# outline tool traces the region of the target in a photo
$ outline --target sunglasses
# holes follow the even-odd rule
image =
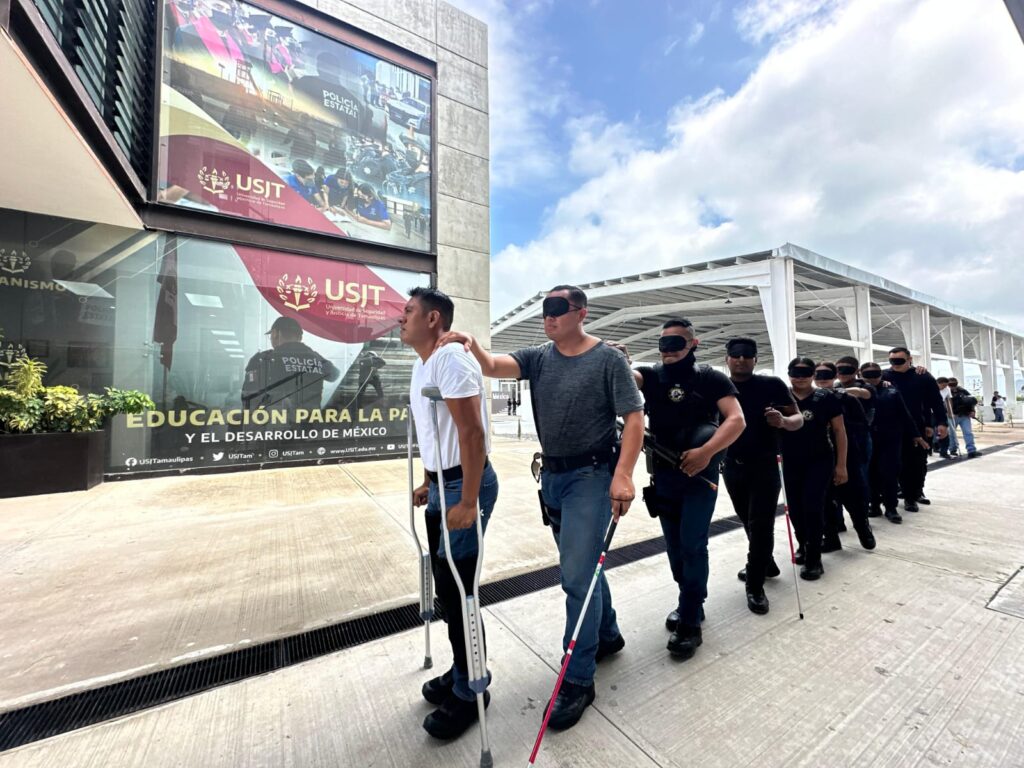
[[[736,347],[727,351],[727,356],[737,359],[745,358],[748,359],[752,359],[756,358],[756,353],[752,348]]]
[[[889,358],[889,364],[893,366],[901,366],[908,362],[907,358],[901,357],[896,357],[892,358]]]
[[[543,300],[542,307],[542,313],[543,317],[560,317],[572,310],[582,310],[584,307],[571,304],[568,299],[561,297],[548,297]]]
[[[793,368],[789,369],[788,374],[792,379],[800,379],[811,378],[814,374],[814,370],[806,367],[799,368]]]

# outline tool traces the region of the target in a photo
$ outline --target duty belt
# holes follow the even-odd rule
[[[461,465],[457,465],[450,468],[443,469],[444,479],[446,483],[455,480],[459,480],[463,478],[463,469]],[[432,483],[438,484],[438,473],[426,470],[426,474]],[[485,470],[490,467],[489,457],[485,461],[483,469]]]
[[[588,466],[597,466],[610,463],[615,453],[611,448],[588,453],[562,457],[555,457],[546,455],[542,456],[543,468],[547,471],[558,473],[570,471]]]

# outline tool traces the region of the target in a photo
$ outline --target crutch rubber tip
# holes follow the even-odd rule
[[[481,755],[480,764],[481,768],[493,768],[493,758],[491,754],[490,750],[484,750]]]
[[[431,669],[433,666],[432,658],[429,656],[424,657],[423,669]]]
[[[799,615],[799,619],[802,620],[804,619],[804,617],[803,613],[800,613]]]

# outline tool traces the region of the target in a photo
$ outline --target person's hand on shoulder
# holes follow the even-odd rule
[[[435,350],[452,343],[459,343],[463,345],[465,350],[471,353],[474,347],[477,343],[476,339],[470,334],[464,332],[454,331],[448,331],[440,336],[435,347]]]

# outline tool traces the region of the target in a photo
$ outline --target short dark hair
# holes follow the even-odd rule
[[[795,366],[805,366],[813,368],[817,367],[815,362],[811,358],[804,356],[798,356],[790,361],[787,368],[791,368]]]
[[[888,354],[891,355],[895,353],[905,353],[908,357],[911,356],[911,352],[907,347],[903,346],[897,346],[890,349]]]
[[[949,384],[949,379],[946,377],[940,377],[935,380],[939,384],[945,383]]]
[[[673,327],[679,327],[685,329],[693,329],[693,325],[691,321],[685,318],[674,318],[665,322],[662,326],[663,330]]]
[[[438,310],[441,317],[443,331],[451,330],[454,318],[454,303],[448,295],[436,288],[419,286],[409,290],[409,296],[418,300],[427,312]]]
[[[879,364],[872,361],[865,361],[860,367],[861,371],[869,368],[872,369],[881,369],[881,366]]]
[[[292,169],[293,173],[299,176],[306,176],[315,174],[315,170],[310,163],[303,159],[297,159],[292,164]]]
[[[725,346],[728,355],[730,352],[733,346],[741,345],[745,345],[753,347],[755,356],[757,355],[757,344],[754,339],[745,337],[736,337],[728,340]]]
[[[824,362],[818,362],[815,368],[824,367],[830,370],[833,376],[837,375],[837,368],[834,363],[822,361]]]
[[[588,300],[586,294],[582,289],[574,285],[562,284],[554,286],[547,292],[550,293],[565,291],[569,292],[569,302],[579,307],[588,307]]]
[[[859,367],[860,363],[855,357],[851,356],[846,356],[839,358],[836,362],[837,365],[851,365],[855,367]]]

